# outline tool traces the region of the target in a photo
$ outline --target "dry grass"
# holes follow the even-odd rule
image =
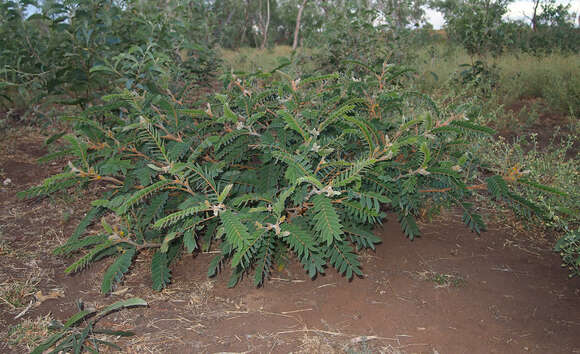
[[[25,306],[31,301],[34,301],[34,295],[37,291],[37,287],[42,278],[42,272],[37,271],[28,274],[26,279],[21,280],[19,279],[10,279],[6,280],[0,284],[0,299],[4,305],[9,306],[11,310],[16,310]]]
[[[580,68],[578,55],[565,55],[557,53],[545,56],[539,57],[524,53],[513,52],[505,54],[495,58],[491,57],[485,59],[490,67],[495,67],[499,75],[495,94],[491,99],[495,106],[510,105],[523,98],[541,98],[545,100],[550,111],[568,115],[576,119],[580,111]],[[421,76],[417,83],[420,89],[429,92],[435,92],[439,90],[447,91],[446,83],[459,72],[465,69],[459,66],[463,64],[471,64],[472,60],[464,49],[447,45],[437,45],[424,48],[416,52],[417,58],[415,62],[411,64]]]
[[[328,343],[328,339],[323,337],[319,335],[313,335],[305,332],[303,336],[299,339],[301,344],[297,349],[296,353],[306,354],[313,353],[326,353],[330,354],[337,353],[337,350]]]
[[[313,51],[312,49],[299,48],[295,53],[290,46],[277,46],[272,48],[268,48],[263,50],[254,48],[241,48],[234,50],[222,49],[221,52],[222,59],[224,60],[223,70],[227,72],[232,71],[252,72],[261,71],[267,72],[274,69],[280,65],[280,60],[284,58],[288,59],[293,58],[294,64],[291,68],[287,68],[284,70],[297,75],[304,73],[312,72],[315,68],[315,64],[311,58]]]
[[[277,46],[275,47],[262,50],[254,48],[241,48],[237,50],[222,49],[221,54],[227,69],[232,69],[236,71],[242,71],[251,72],[259,70],[268,71],[273,69],[279,65],[277,59],[280,57],[286,57],[290,56],[292,52],[292,48],[288,46]]]
[[[211,292],[214,287],[215,281],[208,280],[200,283],[195,283],[190,295],[188,307],[198,310],[203,307],[206,306],[211,296]]]
[[[53,321],[52,315],[50,313],[44,316],[40,316],[35,319],[25,319],[20,323],[10,328],[5,339],[13,351],[19,348],[26,348],[28,352],[40,344],[50,333],[49,327]]]

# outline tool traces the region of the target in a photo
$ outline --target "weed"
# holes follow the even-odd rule
[[[467,283],[465,279],[460,275],[456,273],[441,273],[433,271],[423,271],[421,272],[417,272],[416,276],[418,280],[427,281],[435,283],[437,288],[450,288],[448,287],[457,288],[464,287]]]
[[[461,287],[465,285],[465,281],[462,277],[457,275],[451,274],[432,273],[429,280],[439,285],[437,287]]]
[[[570,277],[576,276],[580,276],[580,228],[577,230],[573,230],[566,233],[563,237],[559,239],[555,246],[554,250],[559,253],[563,261],[562,266],[568,269]]]
[[[557,140],[556,135],[548,146],[544,148],[539,148],[535,134],[518,138],[512,145],[501,138],[494,142],[490,142],[481,150],[481,156],[484,162],[490,166],[492,170],[502,174],[509,174],[509,169],[515,169],[527,177],[544,184],[550,185],[554,189],[530,188],[520,190],[525,197],[539,205],[546,210],[547,222],[546,226],[556,228],[573,227],[579,223],[578,206],[580,202],[580,161],[576,156],[568,157],[573,149],[578,137],[570,136],[564,139]]]

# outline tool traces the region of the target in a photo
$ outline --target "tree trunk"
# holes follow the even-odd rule
[[[536,31],[537,25],[537,10],[539,6],[540,0],[535,0],[534,3],[534,8],[532,17],[531,22],[533,31]]]
[[[248,9],[250,5],[250,0],[246,0],[246,5],[244,9],[244,22],[238,47],[242,47],[245,43],[246,35],[247,30],[249,21],[249,11]]]
[[[270,0],[266,0],[267,6],[267,11],[266,22],[263,28],[263,40],[261,46],[261,50],[265,49],[268,37],[268,32],[270,20]]]
[[[298,10],[298,12],[296,20],[296,25],[294,34],[294,38],[292,48],[294,50],[296,50],[298,45],[299,32],[301,23],[301,18],[303,10],[306,4],[307,0],[303,0],[302,4]]]

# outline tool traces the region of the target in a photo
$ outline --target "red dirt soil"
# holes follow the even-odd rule
[[[0,185],[0,232],[7,249],[0,258],[0,284],[26,279],[31,274],[41,272],[36,289],[46,294],[56,288],[63,292],[66,297],[46,301],[31,309],[18,320],[13,317],[25,308],[14,309],[0,301],[0,352],[26,352],[22,345],[8,343],[9,330],[22,321],[50,313],[61,321],[75,312],[74,303],[79,298],[98,307],[132,296],[143,297],[149,304],[148,308],[122,311],[105,318],[99,324],[117,329],[134,330],[138,335],[118,342],[126,352],[209,353],[222,352],[273,353],[299,352],[312,353],[346,352],[427,353],[580,353],[580,279],[569,280],[549,242],[525,233],[515,233],[505,226],[492,226],[480,238],[471,233],[461,224],[459,216],[448,213],[422,227],[423,236],[412,243],[405,238],[393,217],[376,231],[384,240],[375,251],[362,252],[364,277],[349,282],[329,268],[325,276],[310,281],[302,269],[293,262],[285,269],[275,272],[263,288],[255,289],[247,279],[233,289],[227,289],[227,270],[215,279],[207,279],[205,275],[212,254],[185,255],[173,269],[173,284],[161,293],[151,291],[149,273],[149,255],[143,252],[115,295],[106,297],[99,294],[102,271],[110,262],[104,261],[74,276],[64,276],[64,268],[71,260],[52,256],[51,250],[64,241],[88,207],[87,202],[73,196],[54,200],[19,201],[15,194],[61,168],[62,164],[45,166],[35,164],[34,160],[45,152],[40,135],[20,133],[4,139],[0,152],[0,178],[13,180],[8,186]],[[29,294],[25,303],[34,298]]]

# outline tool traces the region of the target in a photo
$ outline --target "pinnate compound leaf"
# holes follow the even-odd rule
[[[133,247],[124,249],[122,253],[115,261],[107,270],[104,276],[101,287],[101,292],[105,294],[109,293],[112,289],[115,282],[119,282],[130,267],[132,263],[133,258],[137,250]]]
[[[316,222],[314,228],[317,233],[321,236],[322,240],[326,242],[328,246],[335,240],[341,240],[341,236],[343,233],[339,217],[329,198],[321,194],[318,194],[312,198],[314,213],[315,211],[314,219]]]
[[[171,276],[170,271],[168,267],[168,258],[166,253],[162,253],[161,251],[157,251],[154,255],[151,264],[151,272],[153,284],[153,289],[159,291],[166,287],[170,282]]]
[[[226,239],[234,248],[239,250],[244,248],[250,238],[247,227],[242,223],[239,217],[228,210],[221,212],[220,216],[226,235]]]

